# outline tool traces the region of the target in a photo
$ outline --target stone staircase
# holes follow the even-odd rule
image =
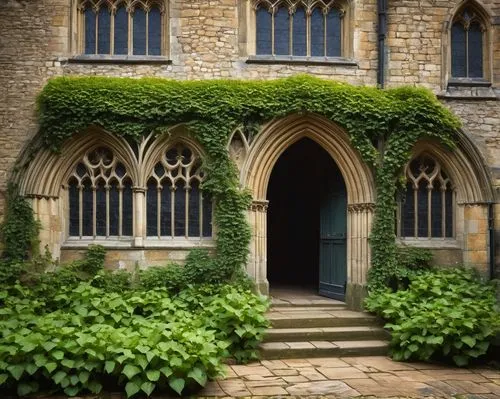
[[[372,315],[360,312],[348,311],[344,303],[326,298],[316,297],[307,299],[303,298],[285,300],[277,298],[272,298],[272,306],[267,315],[271,323],[271,327],[268,331],[260,349],[262,359],[300,358],[323,357],[360,356],[387,355],[389,335],[381,326],[379,321]]]

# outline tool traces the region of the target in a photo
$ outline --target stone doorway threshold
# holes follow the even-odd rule
[[[275,285],[270,287],[269,295],[273,306],[319,306],[340,305],[344,305],[344,302],[317,295],[317,288],[313,287],[288,286],[282,285]]]

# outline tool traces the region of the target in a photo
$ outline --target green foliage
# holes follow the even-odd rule
[[[417,276],[426,271],[430,270],[433,257],[432,253],[429,249],[413,247],[404,245],[399,245],[396,247],[395,260],[395,266],[388,275],[388,279],[384,284],[395,291],[399,289],[406,289],[411,281]]]
[[[129,79],[88,77],[82,78],[66,77],[53,79],[45,87],[38,99],[40,130],[40,137],[45,145],[56,150],[76,132],[82,132],[92,125],[97,125],[132,142],[153,131],[160,133],[170,126],[185,123],[204,149],[207,156],[205,166],[208,177],[203,187],[215,200],[215,221],[218,229],[216,256],[212,262],[203,263],[210,278],[219,281],[232,279],[246,261],[251,231],[244,217],[251,198],[247,192],[240,190],[235,168],[228,155],[227,142],[232,131],[240,125],[247,131],[256,131],[264,122],[294,113],[315,113],[335,122],[347,131],[353,144],[368,165],[374,168],[377,188],[377,202],[371,239],[372,253],[372,267],[370,273],[370,283],[373,289],[382,288],[397,266],[394,227],[395,194],[403,167],[408,160],[413,145],[421,137],[433,138],[449,146],[453,145],[454,132],[459,126],[458,120],[427,90],[407,87],[387,90],[353,86],[306,76],[296,76],[291,78],[268,81],[176,81],[157,79]]]
[[[459,366],[467,365],[471,358],[476,358],[485,354],[491,341],[500,330],[500,319],[493,286],[482,283],[470,270],[462,269],[429,271],[414,277],[408,289],[395,292],[383,291],[372,293],[365,303],[367,309],[376,313],[388,321],[385,327],[392,332],[392,355],[397,360],[417,359],[428,360],[433,357],[449,357]]]
[[[129,397],[136,395],[151,395],[168,387],[179,394],[193,392],[221,373],[221,360],[234,351],[241,360],[252,358],[268,322],[263,315],[267,308],[266,299],[234,286],[205,286],[188,289],[173,297],[165,288],[126,290],[118,293],[94,287],[95,280],[102,277],[100,272],[90,282],[81,282],[75,287],[61,287],[54,300],[56,306],[48,305],[34,290],[18,284],[0,289],[0,329],[2,336],[0,347],[0,386],[4,393],[15,391],[20,395],[34,394],[39,390],[60,390],[70,397],[83,393],[100,393],[104,383],[112,387],[121,387]]]

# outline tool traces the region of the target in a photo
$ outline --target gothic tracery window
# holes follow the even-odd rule
[[[133,205],[132,182],[124,165],[117,158],[109,148],[100,147],[85,154],[83,158],[76,166],[68,181],[69,201],[69,235],[75,237],[111,237],[133,236]]]
[[[464,78],[482,78],[484,74],[483,62],[484,58],[483,52],[485,27],[481,18],[475,10],[471,8],[466,8],[457,14],[453,21],[451,32],[451,72],[453,77]]]
[[[400,207],[400,237],[416,237],[431,238],[435,237],[448,238],[454,236],[454,189],[451,181],[439,163],[429,156],[423,155],[412,160],[407,168],[407,182],[405,195]]]
[[[300,0],[292,1],[260,0],[254,1],[256,30],[256,55],[281,55],[327,57],[337,57],[342,55],[343,18],[345,12],[337,0]]]
[[[147,237],[154,237],[212,237],[212,203],[209,197],[201,191],[200,186],[204,178],[200,157],[184,144],[177,144],[167,149],[155,166],[149,179],[147,185]]]
[[[166,15],[165,0],[79,0],[78,6],[80,23],[81,50],[83,54],[116,55],[162,55],[163,33]]]

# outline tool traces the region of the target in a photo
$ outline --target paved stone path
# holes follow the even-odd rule
[[[486,368],[461,369],[432,364],[395,362],[386,357],[346,357],[336,358],[265,360],[245,365],[228,365],[225,379],[210,383],[197,396],[234,397],[264,396],[279,397],[283,396],[341,398],[358,397],[381,398],[408,397],[489,399],[500,398],[500,371]]]

